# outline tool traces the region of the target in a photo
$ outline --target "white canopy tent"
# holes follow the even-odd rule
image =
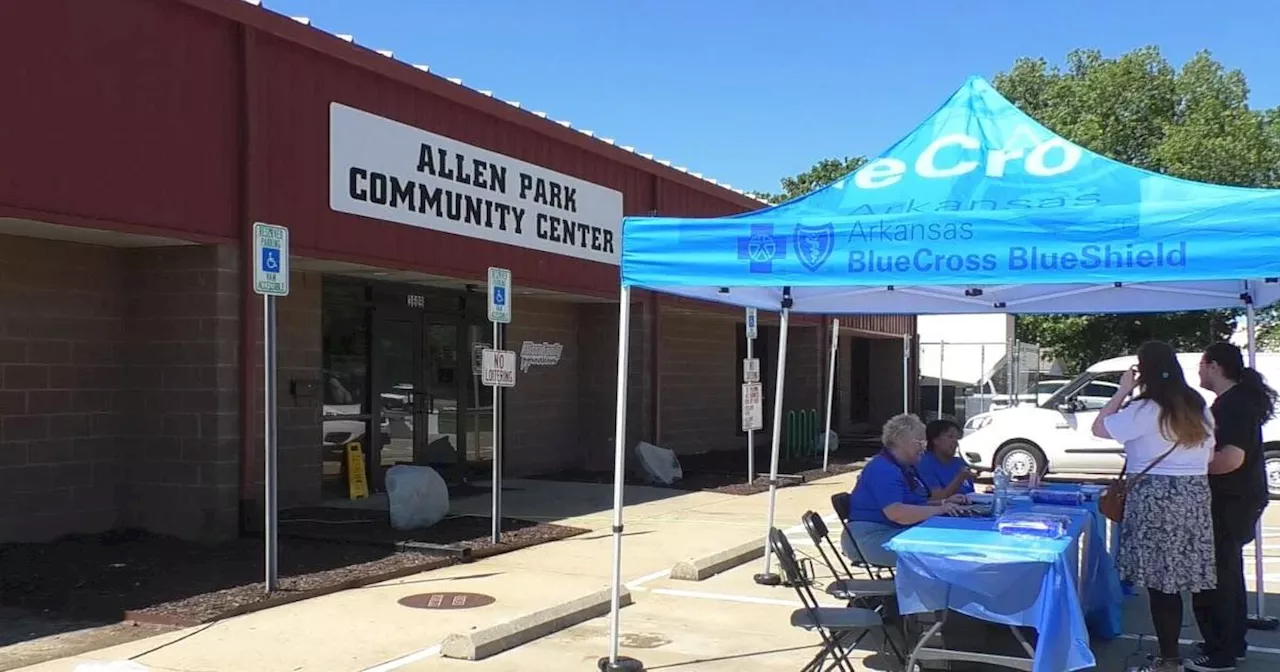
[[[628,218],[623,226],[615,460],[613,594],[610,655],[599,662],[602,670],[631,670],[640,665],[618,655],[626,420],[626,386],[631,287],[781,313],[766,531],[774,526],[789,318],[791,314],[1104,313],[1242,309],[1248,317],[1250,364],[1253,360],[1254,308],[1280,300],[1280,238],[1268,223],[1280,221],[1280,192],[1193,183],[1125,166],[1060,138],[1019,111],[981,78],[972,78],[933,115],[899,143],[856,172],[819,191],[781,205],[732,217],[708,219]],[[1263,617],[1262,535],[1257,536],[1258,616]],[[771,557],[766,540],[765,571],[757,580],[771,581]]]

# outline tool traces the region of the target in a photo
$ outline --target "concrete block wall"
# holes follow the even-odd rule
[[[280,432],[278,436],[279,454],[279,501],[282,506],[313,504],[321,500],[323,425],[323,395],[319,392],[311,396],[293,393],[305,382],[322,383],[322,274],[295,272],[291,275],[290,295],[279,300],[277,311],[277,336],[279,340],[277,376]],[[263,459],[255,459],[256,483],[261,484]],[[257,394],[260,413],[263,394]],[[261,455],[261,440],[256,454]],[[261,489],[255,488],[255,496]]]
[[[216,245],[121,250],[126,302],[124,412],[115,416],[125,426],[118,455],[123,469],[121,524],[162,533],[205,539],[225,538],[235,533],[237,521],[239,447],[238,320],[238,268],[234,250]]]
[[[659,368],[661,409],[659,442],[662,447],[684,454],[733,449],[745,445],[745,437],[738,437],[738,389],[741,367],[736,346],[737,322],[720,316],[707,316],[678,311],[664,311],[662,315]]]
[[[582,446],[577,443],[579,416],[578,400],[580,347],[578,335],[579,317],[576,304],[519,297],[514,303],[513,320],[506,333],[504,348],[519,354],[524,343],[550,343],[562,346],[560,361],[554,364],[517,368],[517,386],[507,392],[504,398],[506,429],[505,472],[510,475],[524,475],[556,470],[583,462]]]
[[[578,304],[577,309],[579,329],[578,391],[579,427],[577,438],[582,457],[581,467],[590,470],[608,470],[613,466],[616,406],[618,337],[618,304]],[[627,438],[628,456],[632,454],[630,448],[643,438],[647,440],[652,418],[652,405],[650,396],[652,347],[651,342],[652,317],[645,300],[633,301],[630,317],[628,360]]]
[[[93,246],[0,235],[0,541],[42,540],[68,532],[93,532],[117,525],[122,471],[115,458],[123,428],[120,422],[125,363],[123,347],[126,312],[122,260],[115,250]]]

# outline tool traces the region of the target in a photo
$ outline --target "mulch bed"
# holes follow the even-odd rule
[[[397,550],[393,544],[369,541],[325,541],[287,537],[282,520],[279,556],[280,591],[268,597],[264,591],[263,541],[249,538],[211,546],[138,531],[111,532],[99,535],[70,537],[47,544],[0,544],[0,603],[52,618],[71,619],[131,620],[170,625],[193,625],[455,564],[462,560],[456,553]],[[476,556],[495,554],[583,533],[582,529],[512,520],[505,521],[502,543],[496,546],[489,541],[490,519],[486,517],[455,517],[411,536],[434,543],[464,545]]]
[[[414,550],[468,558],[483,557],[494,554],[490,551],[504,552],[580,534],[586,530],[519,519],[502,518],[502,545],[494,546],[491,540],[491,517],[459,516],[444,519],[429,529],[404,531],[392,529],[386,512],[335,507],[303,507],[282,512],[279,529],[281,536],[302,539],[354,542],[402,550]]]
[[[749,484],[746,479],[747,455],[745,450],[738,450],[679,456],[683,475],[682,480],[670,486],[653,485],[634,473],[628,473],[625,481],[626,485],[643,485],[668,488],[683,491],[697,491],[736,495],[751,495],[769,491],[768,477],[758,478]],[[822,469],[820,453],[816,458],[780,460],[778,472],[780,476],[779,487],[790,487],[861,469],[868,456],[867,451],[860,448],[845,448],[831,452],[828,471]],[[608,484],[613,482],[613,473],[579,470],[570,470],[533,477],[542,480]],[[763,474],[769,472],[770,458],[768,448],[757,447],[756,471]],[[800,479],[780,478],[784,475],[801,476]]]

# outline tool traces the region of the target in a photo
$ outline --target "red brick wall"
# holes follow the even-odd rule
[[[125,314],[121,260],[115,250],[93,246],[0,236],[0,387],[0,540],[43,540],[63,533],[101,531],[117,524],[117,490],[122,473],[115,461],[117,442],[122,429],[118,422],[124,369],[122,348]]]

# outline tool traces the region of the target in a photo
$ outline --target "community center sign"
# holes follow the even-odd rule
[[[623,199],[620,192],[341,104],[330,103],[330,206],[336,211],[618,266]]]

